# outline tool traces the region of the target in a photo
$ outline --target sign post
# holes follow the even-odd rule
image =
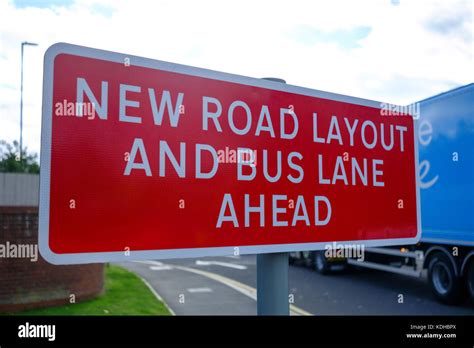
[[[258,315],[289,315],[289,279],[288,275],[289,271],[289,253],[270,253],[268,254],[261,254],[257,255],[257,311]],[[266,80],[277,82],[286,83],[285,80],[277,78],[263,78]]]
[[[257,255],[257,311],[258,315],[289,315],[289,280],[288,276],[289,268],[289,253],[270,253],[268,254],[261,254]]]

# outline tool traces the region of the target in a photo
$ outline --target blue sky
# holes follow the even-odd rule
[[[70,8],[75,4],[75,0],[13,0],[12,5],[16,8],[21,9],[30,8],[51,9],[66,8]],[[102,4],[99,2],[92,2],[89,7],[90,11],[95,13],[99,13],[107,17],[111,17],[115,10],[113,6],[108,4]]]
[[[72,5],[74,2],[74,0],[15,0],[14,2],[13,0],[13,5],[18,8],[36,7],[39,8],[50,8],[56,6],[64,6],[66,7]]]
[[[473,4],[472,0],[398,0],[333,0],[329,1],[231,0],[222,1],[204,0],[193,1],[175,0],[0,0],[0,124],[0,139],[11,141],[18,138],[19,130],[20,45],[22,41],[37,42],[39,47],[25,47],[24,130],[25,144],[35,151],[39,152],[42,87],[42,63],[45,50],[54,42],[66,42],[254,77],[271,76],[283,78],[291,84],[391,103],[408,104],[452,88],[474,81]]]

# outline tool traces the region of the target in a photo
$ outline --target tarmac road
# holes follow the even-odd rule
[[[472,300],[462,306],[449,306],[438,303],[433,297],[425,280],[373,270],[351,270],[336,274],[324,276],[304,266],[290,265],[290,294],[294,300],[292,314],[335,315],[474,315],[474,304]],[[257,310],[256,301],[256,257],[252,256],[222,257],[120,263],[126,268],[135,272],[148,281],[151,285],[177,315],[255,315]],[[403,303],[399,302],[403,296]]]

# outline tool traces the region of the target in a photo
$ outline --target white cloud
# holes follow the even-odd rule
[[[396,6],[389,1],[248,1],[170,1],[78,0],[68,7],[37,8],[31,7],[17,8],[12,1],[0,1],[0,139],[14,140],[19,136],[20,43],[26,40],[39,43],[40,47],[25,47],[24,78],[24,143],[35,151],[39,151],[42,86],[42,63],[44,52],[51,44],[61,41],[255,77],[271,76],[284,78],[292,84],[370,99],[406,104],[462,84],[473,82],[473,2],[468,0],[448,1],[402,1]],[[293,35],[302,27],[329,33],[369,26],[371,32],[357,43],[359,47],[348,49],[327,41],[306,43]]]

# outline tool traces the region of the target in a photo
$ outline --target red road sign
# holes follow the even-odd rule
[[[41,162],[40,219],[40,249],[43,256],[52,263],[82,263],[132,259],[188,257],[322,249],[330,242],[353,243],[362,242],[367,246],[406,244],[418,241],[420,233],[419,202],[416,175],[417,152],[412,116],[384,116],[384,105],[376,102],[278,83],[66,44],[54,44],[45,54]]]

